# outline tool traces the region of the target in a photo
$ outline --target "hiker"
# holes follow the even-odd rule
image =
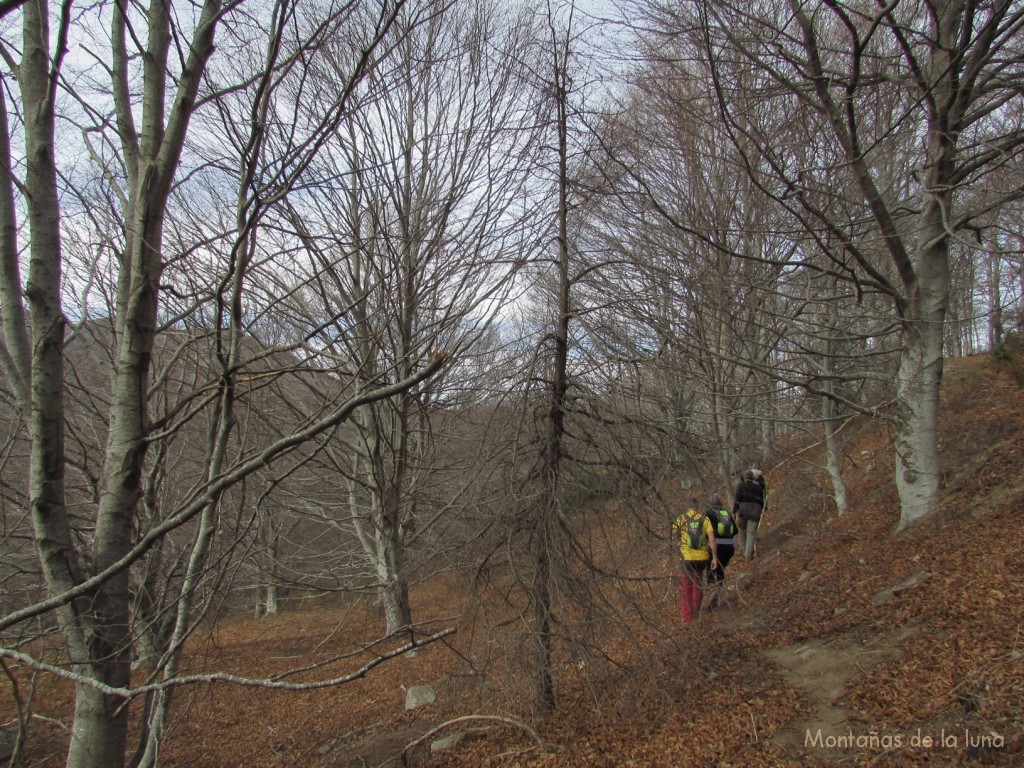
[[[733,514],[737,524],[740,547],[743,551],[746,560],[752,560],[756,550],[756,535],[763,508],[764,498],[762,486],[755,481],[752,470],[747,470],[742,473],[742,478],[735,491],[734,496]]]
[[[696,498],[691,498],[687,509],[673,523],[673,535],[679,542],[679,549],[682,560],[681,593],[681,617],[683,622],[691,622],[698,616],[702,598],[702,587],[708,571],[718,567],[717,547],[714,529],[706,515],[698,511],[698,502]]]
[[[709,571],[708,582],[713,591],[709,602],[709,608],[717,607],[724,589],[725,569],[735,553],[734,538],[738,532],[735,521],[731,512],[725,507],[719,494],[713,492],[709,497],[709,501],[706,513],[707,519],[711,522],[714,532],[718,565]]]

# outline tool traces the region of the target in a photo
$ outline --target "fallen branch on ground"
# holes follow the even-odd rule
[[[408,765],[408,756],[420,745],[451,726],[462,723],[475,721],[494,722],[519,728],[532,737],[539,749],[546,750],[548,746],[534,728],[524,723],[508,717],[493,715],[465,715],[447,721],[433,728],[423,735],[406,745],[401,754],[402,766]]]

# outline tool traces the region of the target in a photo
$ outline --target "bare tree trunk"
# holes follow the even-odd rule
[[[720,265],[718,272],[719,285],[704,302],[704,312],[695,312],[698,323],[706,322],[708,327],[703,332],[704,342],[701,346],[705,382],[710,389],[711,415],[717,447],[718,471],[722,490],[728,490],[733,486],[736,472],[740,462],[736,433],[735,404],[726,391],[731,385],[730,377],[724,372],[730,367],[727,362],[731,336],[729,320],[728,279],[728,262],[719,256]]]
[[[273,616],[279,614],[279,589],[277,584],[272,581],[265,586],[264,616]]]
[[[818,39],[810,16],[792,0],[790,4],[803,31],[806,49],[811,59],[819,110],[827,117],[848,158],[855,180],[874,218],[903,287],[903,295],[895,299],[904,331],[904,345],[897,378],[896,484],[902,504],[897,529],[905,529],[936,509],[941,486],[937,436],[944,335],[950,291],[949,223],[952,219],[954,167],[959,131],[950,128],[961,125],[969,98],[963,93],[960,79],[962,62],[953,60],[963,41],[960,26],[966,22],[966,8],[960,4],[942,5],[931,18],[935,41],[914,64],[922,69],[921,84],[928,91],[927,135],[924,142],[923,201],[913,244],[903,235],[864,155],[859,150],[855,127],[830,94],[817,55]],[[984,60],[994,38],[981,35],[977,53],[981,54],[976,63]]]
[[[379,430],[383,428],[379,422],[382,417],[371,405],[359,410],[356,418],[361,434],[353,465],[353,478],[350,484],[350,500],[356,532],[366,554],[370,559],[377,577],[377,587],[380,606],[386,620],[386,633],[391,634],[410,625],[412,621],[405,561],[405,544],[403,540],[402,513],[399,479],[394,474],[403,470],[402,466],[386,461]],[[356,492],[357,481],[369,489],[368,514],[363,516],[357,512],[358,496]],[[366,468],[360,472],[361,465]]]
[[[830,371],[826,371],[826,394],[821,400],[824,429],[826,461],[827,471],[831,481],[833,496],[837,511],[841,515],[848,511],[848,504],[847,491],[842,473],[842,460],[840,448],[836,435],[836,427],[837,421],[836,414],[837,404],[831,396],[834,390],[834,383],[829,375]],[[831,352],[827,352],[825,358],[827,366],[829,364]]]
[[[842,473],[841,455],[836,437],[835,420],[833,413],[836,404],[830,399],[826,397],[823,401],[823,408],[827,412],[824,418],[825,441],[827,469],[831,482],[833,494],[833,498],[838,514],[845,514],[849,508],[846,488]]]
[[[550,518],[558,513],[553,507],[539,513],[542,517],[535,530],[535,571],[531,597],[533,602],[535,657],[535,688],[538,705],[541,713],[551,713],[556,707],[553,674],[553,650],[552,597],[553,575],[551,563],[553,541],[547,534],[550,529]]]
[[[108,440],[105,451],[91,565],[97,573],[124,559],[131,547],[148,431],[147,389],[156,330],[165,209],[200,78],[213,47],[213,32],[221,6],[214,0],[204,7],[186,66],[183,71],[169,120],[165,126],[164,94],[170,35],[170,10],[158,2],[152,8],[143,85],[145,91],[142,132],[136,137],[130,116],[121,111],[119,127],[125,146],[131,189],[125,218],[128,233],[119,282],[118,345]],[[120,689],[129,685],[131,654],[129,571],[125,568],[95,591],[90,605],[89,677]],[[119,766],[124,763],[129,711],[121,697],[111,696],[84,684],[76,688],[75,719],[67,765],[76,768]],[[115,87],[121,108],[130,110],[126,72],[117,68]],[[114,38],[123,44],[126,18],[114,12]],[[116,46],[116,60],[124,61],[124,48]]]
[[[386,622],[386,633],[392,634],[411,625],[412,621],[407,578],[404,560],[404,544],[401,542],[397,522],[393,515],[389,515],[381,539],[381,561],[383,565],[383,580],[381,586],[381,600]]]
[[[257,222],[250,219],[251,204],[249,183],[262,159],[265,119],[257,118],[252,126],[247,151],[240,159],[238,199],[235,222],[239,238],[234,242],[230,262],[232,266],[218,295],[217,334],[217,357],[221,368],[215,405],[208,430],[204,481],[208,483],[221,473],[226,463],[230,440],[236,425],[235,407],[244,328],[243,305],[245,285],[257,230]],[[176,599],[173,622],[162,658],[162,680],[169,681],[177,677],[185,641],[190,633],[199,587],[207,570],[208,558],[217,532],[220,513],[220,496],[216,495],[203,506],[193,539],[180,591]],[[146,714],[145,737],[132,768],[152,768],[156,766],[174,691],[173,685],[159,691]],[[271,77],[279,39],[273,28],[268,36],[268,53],[263,78]],[[263,100],[257,102],[258,115],[265,116],[270,89],[266,89]],[[274,15],[275,22],[280,22],[280,8]],[[154,300],[153,323],[156,318]],[[157,263],[163,259],[158,253]]]
[[[958,66],[953,60],[965,8],[953,3],[936,16],[937,43],[930,48],[928,77],[932,78],[931,96],[942,107],[928,114],[923,206],[918,219],[916,266],[907,268],[903,259],[897,259],[908,298],[903,307],[904,347],[900,360],[897,392],[896,483],[901,502],[899,531],[911,525],[938,508],[941,476],[938,447],[938,437],[944,334],[950,291],[950,222],[953,217],[953,185],[957,132],[950,132],[950,125],[960,125],[966,107],[956,102],[962,97]]]
[[[989,350],[997,350],[1003,342],[1004,330],[1001,291],[1001,257],[997,251],[989,255],[988,267],[989,277],[989,308],[990,314],[989,319]]]
[[[32,351],[23,303],[18,238],[18,216],[14,195],[14,184],[6,92],[0,89],[0,309],[2,313],[4,334],[0,342],[0,369],[4,372],[13,391],[19,409],[24,415],[30,412],[31,395]],[[52,131],[52,122],[43,125]]]
[[[261,526],[261,532],[266,530],[265,536],[267,557],[266,580],[263,589],[263,615],[270,616],[278,614],[280,609],[280,590],[278,581],[280,564],[281,535],[277,522],[268,516]]]
[[[20,287],[10,282],[17,279],[16,250],[11,249],[13,233],[5,232],[4,267],[4,316],[7,345],[14,365],[24,366],[23,353],[30,345],[24,330],[31,329],[31,366],[18,371],[16,391],[27,392],[31,448],[29,490],[36,544],[45,581],[51,594],[66,592],[84,578],[73,547],[65,499],[64,397],[63,364],[65,321],[61,307],[62,258],[54,144],[54,103],[56,84],[50,77],[49,7],[45,2],[23,6],[23,61],[18,73],[25,111],[25,187],[28,198],[27,213],[30,233],[29,272],[25,293],[28,300],[28,324],[18,323],[21,313]],[[68,766],[119,765],[123,758],[125,714],[113,716],[121,701],[109,699],[86,685],[77,686],[72,740],[79,745],[68,758]],[[63,605],[57,612],[69,654],[81,674],[117,684],[125,675],[109,673],[118,666],[105,661],[103,641],[89,639],[93,618],[85,616],[89,608],[80,601]],[[13,223],[14,212],[5,194],[3,202],[5,230]],[[5,185],[10,183],[11,171],[9,151],[5,135]],[[59,72],[59,64],[54,66],[54,78]]]
[[[848,510],[847,490],[842,473],[842,454],[837,436],[837,428],[840,422],[838,415],[839,404],[836,397],[836,355],[842,334],[840,328],[840,320],[834,303],[825,300],[825,310],[827,325],[820,357],[821,377],[823,381],[823,394],[821,398],[821,414],[824,432],[826,463],[827,472],[831,482],[833,498],[838,514],[845,514]],[[834,291],[838,287],[838,281],[832,285]]]
[[[212,0],[205,5],[168,122],[164,120],[167,57],[170,43],[170,10],[158,2],[152,7],[144,82],[143,130],[138,136],[134,133],[128,82],[123,78],[114,83],[120,110],[119,128],[129,164],[130,193],[126,213],[127,241],[121,264],[117,321],[118,339],[109,426],[93,550],[93,568],[99,573],[124,558],[131,549],[136,507],[141,496],[141,480],[147,447],[149,374],[156,331],[160,277],[163,267],[162,249],[164,217],[171,184],[184,141],[200,76],[213,49],[213,35],[221,4]],[[129,685],[131,652],[129,573],[126,568],[106,582],[95,593],[92,605],[90,655],[93,660],[92,677],[112,687],[121,688]],[[129,712],[123,700],[81,685],[76,692],[76,713],[67,766],[77,768],[123,765]],[[120,12],[113,13],[114,58],[125,64],[125,19]],[[115,74],[127,78],[125,70],[115,68]]]
[[[533,539],[535,571],[531,597],[533,604],[536,662],[535,677],[537,700],[541,713],[555,710],[552,652],[553,640],[552,603],[555,585],[555,574],[552,561],[559,549],[561,476],[568,382],[568,341],[570,316],[570,258],[568,224],[569,201],[568,154],[568,109],[569,79],[568,68],[569,40],[559,40],[550,8],[548,16],[552,47],[552,87],[555,98],[558,163],[556,224],[557,254],[556,321],[550,340],[554,348],[552,363],[545,440],[540,468],[541,494],[536,506]]]
[[[940,466],[938,452],[938,428],[943,357],[945,304],[948,293],[948,275],[941,255],[921,259],[920,276],[921,284],[919,318],[907,324],[898,373],[896,451],[897,456],[896,483],[901,502],[901,512],[897,530],[903,530],[937,508],[940,489]]]
[[[0,181],[0,256],[3,260],[4,367],[18,375],[10,377],[29,416],[32,444],[28,489],[37,549],[50,599],[36,604],[37,616],[55,605],[66,654],[79,677],[67,765],[76,768],[116,768],[124,763],[130,708],[122,693],[129,687],[132,637],[129,565],[141,561],[154,540],[136,541],[143,476],[151,433],[148,399],[161,286],[164,214],[222,9],[218,0],[208,0],[190,25],[192,40],[177,40],[182,57],[171,65],[172,11],[168,4],[156,0],[129,34],[126,6],[110,6],[112,57],[110,72],[127,189],[117,191],[124,223],[124,248],[118,252],[113,364],[107,441],[96,504],[94,529],[73,530],[65,502],[64,319],[61,304],[62,258],[54,140],[54,101],[71,18],[69,4],[64,4],[62,17],[44,2],[20,5],[24,21],[21,64],[16,68],[24,123],[24,204],[29,224],[27,303],[22,306],[14,233],[17,210],[8,194],[12,177],[8,132],[0,145],[4,174]],[[230,467],[224,456],[232,430],[233,382],[241,323],[241,298],[246,252],[233,276],[230,337],[220,412],[214,415],[207,483],[181,504],[176,522],[148,533],[158,536],[199,515],[199,523],[174,632],[167,644],[162,630],[147,650],[146,662],[162,664],[165,680],[173,677],[192,606],[192,592],[203,582],[221,494],[248,475],[345,420],[363,403],[391,396],[437,373],[445,363],[445,351],[423,361],[412,378],[377,382],[369,392],[359,391],[320,420],[308,423]],[[154,765],[169,692],[147,703],[144,761]],[[54,53],[50,52],[49,21],[59,17],[62,25]],[[86,569],[74,545],[88,541],[93,549]],[[379,38],[374,39],[356,68],[363,71]],[[382,11],[379,35],[387,34],[391,11]],[[67,597],[92,577],[86,597]],[[28,368],[22,358],[23,350],[32,350]],[[4,627],[24,619],[13,613]],[[333,105],[335,121],[345,107]]]

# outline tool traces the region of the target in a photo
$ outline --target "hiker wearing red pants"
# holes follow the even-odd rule
[[[687,510],[680,515],[673,524],[673,536],[679,543],[679,549],[682,559],[681,594],[681,617],[683,622],[692,622],[700,612],[702,588],[709,570],[718,568],[717,549],[714,527],[703,512],[699,512],[697,499],[691,498]]]

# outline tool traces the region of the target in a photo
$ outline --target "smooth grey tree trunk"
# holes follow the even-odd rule
[[[357,412],[355,421],[359,426],[362,437],[353,459],[353,479],[350,483],[349,494],[353,520],[358,538],[376,573],[380,607],[385,617],[387,634],[391,634],[411,625],[412,618],[406,569],[400,488],[404,485],[405,463],[396,456],[386,462],[378,431],[383,427],[378,422],[379,417],[373,407],[367,406]],[[360,514],[361,503],[355,478],[362,478],[358,484],[370,488],[366,505],[368,514]],[[406,442],[400,432],[393,435],[400,448]]]
[[[111,395],[110,420],[93,548],[93,567],[100,572],[124,558],[131,549],[136,508],[142,494],[142,474],[148,443],[148,388],[159,301],[164,218],[172,181],[184,142],[201,74],[213,49],[213,34],[221,6],[217,0],[205,4],[169,115],[165,118],[166,63],[170,45],[169,9],[157,4],[150,16],[148,51],[143,78],[143,130],[136,136],[126,102],[131,88],[124,78],[114,84],[119,100],[119,129],[129,169],[126,246],[119,279],[117,328],[119,340]],[[79,686],[73,739],[68,754],[68,768],[113,768],[124,764],[129,710],[118,697],[83,690]],[[124,570],[102,584],[94,599],[92,654],[95,678],[115,688],[127,687],[130,681],[131,644],[129,571]],[[124,63],[125,19],[115,11],[112,22],[117,61]],[[116,72],[126,78],[126,69]]]
[[[938,445],[941,379],[943,371],[945,327],[951,287],[950,266],[950,225],[953,218],[955,166],[958,132],[949,130],[964,118],[966,104],[960,101],[959,63],[953,61],[965,7],[955,3],[944,6],[936,18],[936,43],[931,49],[930,66],[931,94],[938,107],[929,114],[926,147],[927,158],[923,180],[924,198],[916,235],[916,263],[908,268],[906,262],[897,260],[906,291],[903,305],[904,347],[900,360],[897,391],[896,484],[902,505],[897,530],[908,528],[938,508],[941,476]]]
[[[989,255],[989,309],[990,313],[988,341],[990,350],[997,350],[1003,342],[1004,330],[1001,290],[1001,258],[998,252]]]
[[[8,344],[16,365],[24,366],[23,352],[29,343],[25,330],[31,330],[31,367],[19,372],[23,392],[27,392],[31,445],[29,495],[37,549],[48,590],[52,595],[68,591],[84,577],[71,541],[71,530],[65,502],[64,406],[63,353],[65,322],[61,306],[62,255],[54,139],[54,101],[56,84],[51,80],[49,6],[41,2],[23,6],[23,62],[17,73],[25,107],[25,183],[30,240],[28,278],[25,293],[28,300],[28,325],[20,325],[15,317],[24,311],[14,285],[5,285],[5,330],[16,337]],[[116,727],[104,727],[112,718],[112,701],[85,685],[76,686],[75,719],[71,735],[81,759],[68,758],[69,766],[117,766],[123,758],[123,738]],[[102,679],[108,671],[102,656],[94,654],[103,647],[88,637],[95,624],[95,616],[82,600],[58,608],[58,618],[75,671],[83,676]],[[16,266],[8,262],[10,252],[5,251],[5,280],[14,279]],[[13,211],[5,210],[5,225],[13,222]],[[96,761],[82,754],[88,748]]]
[[[938,449],[938,426],[944,338],[950,292],[949,246],[956,179],[957,142],[972,98],[976,96],[961,77],[967,61],[959,49],[965,41],[960,30],[976,10],[971,3],[945,3],[937,5],[926,23],[933,43],[913,63],[919,69],[917,85],[927,89],[924,147],[925,159],[921,171],[922,206],[912,233],[903,231],[864,154],[860,152],[846,112],[834,99],[816,56],[818,39],[811,16],[793,0],[789,4],[804,33],[805,48],[811,62],[818,109],[829,120],[880,233],[903,290],[894,300],[903,329],[903,346],[897,378],[896,449],[896,484],[901,504],[897,530],[905,529],[937,509],[940,491],[940,467]],[[980,67],[991,51],[995,36],[979,34],[970,66]]]
[[[838,405],[835,398],[836,390],[835,363],[836,341],[841,335],[838,326],[838,314],[833,303],[827,303],[828,327],[821,357],[822,377],[824,381],[824,394],[821,399],[821,407],[825,444],[826,466],[832,487],[832,495],[838,514],[845,514],[848,510],[848,501],[847,490],[842,473],[842,455],[836,433],[839,422],[837,415]]]
[[[0,366],[12,388],[18,409],[23,414],[29,414],[31,398],[32,353],[29,332],[22,304],[22,288],[18,236],[18,218],[14,193],[13,166],[10,143],[10,128],[8,119],[6,94],[0,91],[0,309],[3,313],[4,336],[0,341]]]
[[[822,418],[824,426],[825,447],[827,471],[831,482],[833,498],[838,514],[842,515],[848,511],[848,501],[847,490],[842,473],[842,466],[841,453],[836,435],[836,402],[827,395],[822,398]],[[828,389],[833,389],[830,381]]]
[[[387,580],[381,586],[381,601],[385,617],[387,634],[392,634],[410,626],[412,621],[408,584],[405,574],[404,559],[404,547],[395,535],[388,533],[382,539],[383,547],[382,558],[387,570]]]
[[[917,299],[910,307],[913,318],[905,321],[904,344],[897,377],[896,484],[901,503],[901,511],[897,529],[902,530],[914,524],[937,508],[940,491],[940,465],[938,449],[938,435],[941,385],[943,365],[944,320],[949,291],[947,236],[941,221],[934,221],[931,226],[922,226],[922,237],[932,236],[933,245],[923,251],[919,260]]]

